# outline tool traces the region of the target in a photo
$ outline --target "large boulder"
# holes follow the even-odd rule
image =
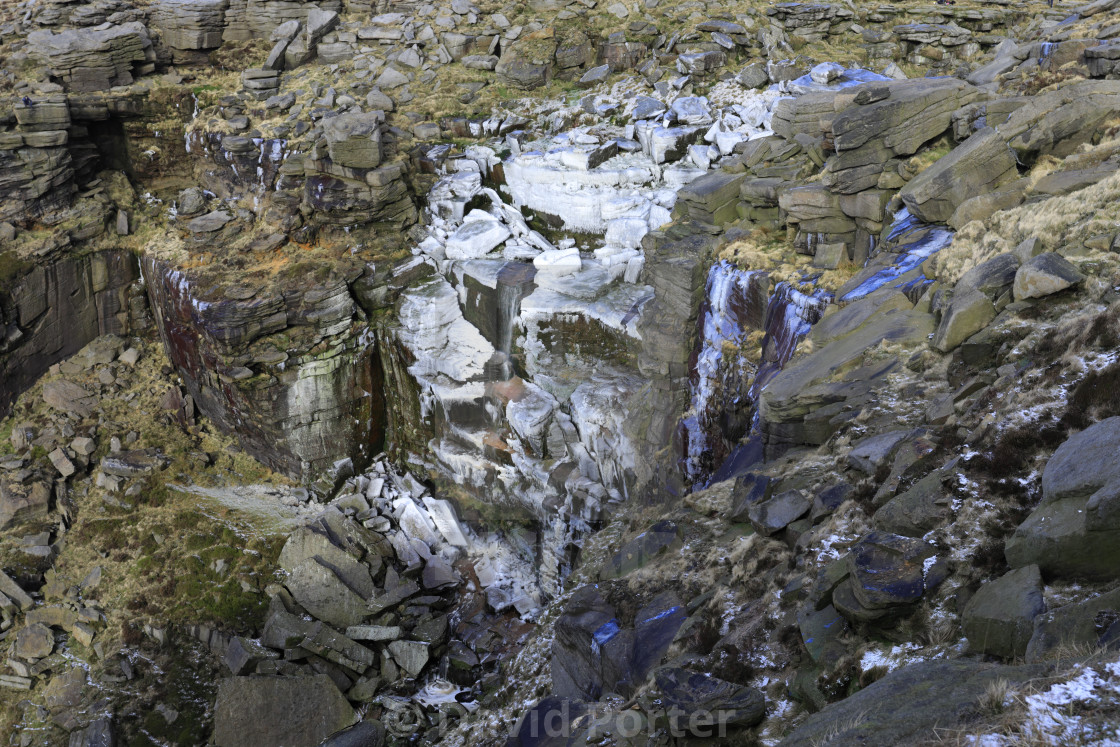
[[[996,311],[993,301],[981,290],[973,290],[954,295],[933,338],[932,346],[943,352],[950,352],[966,340],[983,329],[995,319]]]
[[[1045,467],[1042,479],[1043,497],[1041,503],[1006,542],[1005,553],[1009,564],[1015,568],[1037,564],[1046,578],[1082,578],[1111,581],[1120,575],[1120,417],[1113,417],[1098,423],[1071,437],[1057,449]]]
[[[314,747],[330,735],[355,723],[359,719],[350,705],[326,673],[305,677],[232,677],[219,681],[217,698],[214,708],[213,744],[217,747],[260,747],[264,745],[283,745],[287,747]]]
[[[1033,633],[1025,652],[1027,661],[1040,661],[1063,646],[1093,649],[1102,643],[1102,639],[1116,632],[1117,622],[1120,618],[1120,588],[1115,588],[1094,597],[1077,603],[1068,604],[1045,613],[1036,618]]]
[[[999,579],[982,585],[966,606],[962,615],[962,628],[972,650],[1009,659],[1024,655],[1032,635],[1034,618],[1046,611],[1040,572],[1037,566],[1032,565],[1010,571]]]
[[[1031,97],[1026,104],[1011,113],[1007,121],[996,127],[1020,160],[1027,161],[1041,155],[1053,155],[1060,158],[1071,154],[1081,145],[1091,140],[1120,107],[1120,81],[1082,81]]]
[[[357,169],[372,169],[378,167],[382,160],[382,148],[380,132],[381,115],[376,112],[362,113],[351,112],[323,120],[323,132],[327,141],[330,158],[336,165]]]
[[[888,501],[874,514],[873,521],[876,526],[887,531],[909,537],[921,537],[931,530],[943,524],[950,518],[953,495],[942,483],[947,480],[955,480],[955,474],[949,469],[935,471],[918,481],[909,489]]]
[[[868,83],[857,87],[853,93],[808,94],[797,100],[815,97],[807,102],[790,105],[803,121],[819,122],[821,130],[831,127],[836,153],[828,162],[823,183],[831,189],[848,195],[874,187],[887,162],[896,157],[913,155],[924,144],[944,133],[951,127],[953,113],[979,97],[979,89],[953,78],[922,78],[910,80]],[[774,130],[782,135],[779,108],[785,111],[786,107],[776,107]],[[843,108],[839,114],[829,114],[828,109]]]
[[[1054,252],[1046,252],[1031,258],[1018,269],[1014,279],[1014,296],[1016,300],[1021,300],[1041,297],[1062,291],[1080,283],[1085,277],[1067,260]]]
[[[552,652],[553,692],[562,697],[596,701],[603,695],[614,692],[628,697],[643,684],[649,672],[660,663],[687,615],[684,607],[672,591],[663,593],[635,612],[632,619],[620,614],[604,596],[602,585],[589,585],[578,589],[569,600],[556,624]]]
[[[0,530],[26,523],[47,519],[51,500],[51,492],[45,483],[37,482],[28,485],[5,481],[0,484]]]
[[[891,747],[898,745],[923,743],[938,729],[949,731],[975,720],[978,701],[993,683],[1003,679],[1015,685],[1042,674],[1045,670],[1039,666],[1010,667],[964,659],[950,660],[941,659],[913,664],[894,671],[867,687],[809,717],[780,742],[781,747],[808,747],[827,743],[832,747]]]
[[[865,353],[885,341],[903,346],[914,346],[925,342],[934,329],[932,315],[919,310],[893,307],[881,313],[875,313],[861,320],[856,316],[851,318],[852,326],[833,329],[835,337],[808,355],[794,361],[776,375],[762,391],[759,401],[759,411],[768,449],[779,450],[789,444],[823,444],[841,424],[839,418],[845,407],[853,408],[870,399],[871,393],[883,385],[886,376],[898,363],[893,358],[864,364]]]
[[[553,75],[553,61],[557,46],[555,39],[545,34],[546,30],[525,36],[515,44],[503,45],[502,54],[495,68],[495,72],[500,82],[523,90],[530,90],[549,84]]]
[[[370,612],[367,606],[368,596],[364,596],[345,582],[343,575],[337,572],[325,561],[313,556],[294,567],[287,582],[287,587],[297,602],[316,617],[333,625],[345,627],[359,624]],[[365,581],[372,586],[367,572]]]
[[[1003,136],[993,128],[984,128],[971,135],[966,141],[926,169],[908,183],[898,194],[912,214],[927,223],[946,223],[959,206],[968,199],[993,190],[1018,177],[1017,161]]]

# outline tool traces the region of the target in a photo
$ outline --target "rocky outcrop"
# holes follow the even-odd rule
[[[994,191],[1004,184],[1018,177],[1016,158],[1001,134],[993,129],[987,128],[978,132],[909,182],[899,194],[912,214],[925,221],[935,223],[946,223],[963,201],[981,194]]]
[[[837,324],[825,344],[800,360],[796,359],[773,378],[760,394],[759,405],[763,431],[771,449],[779,450],[790,444],[804,443],[823,444],[842,421],[844,408],[866,400],[877,387],[882,386],[883,378],[898,362],[890,358],[869,364],[857,365],[867,351],[885,341],[911,345],[924,341],[933,330],[933,317],[915,308],[892,308],[883,304],[883,297],[870,297],[845,308],[848,324]],[[863,319],[856,309],[866,305],[871,314]]]
[[[153,6],[152,25],[161,32],[163,44],[171,49],[173,59],[177,62],[199,61],[193,53],[199,50],[211,50],[221,46],[226,25],[226,13],[230,5],[229,0],[161,0]]]
[[[835,115],[831,122],[831,129],[836,155],[827,162],[824,183],[832,190],[846,195],[876,186],[890,159],[915,153],[923,145],[949,129],[954,111],[976,99],[980,92],[963,81],[951,79],[935,79],[891,82],[865,85],[858,89],[851,104]],[[846,101],[848,97],[835,94],[835,102]]]
[[[826,738],[838,744],[895,745],[924,738],[935,728],[950,728],[967,720],[975,711],[975,704],[991,683],[1001,679],[1019,684],[1045,671],[1036,666],[1008,667],[965,660],[936,660],[907,666],[893,672],[866,688],[810,717],[781,742],[784,747],[806,747]]]
[[[361,276],[361,268],[347,266],[323,281],[294,276],[288,285],[239,285],[231,287],[179,269],[167,262],[148,255],[141,262],[155,320],[168,353],[198,407],[224,430],[237,434],[244,448],[265,464],[288,475],[310,479],[346,456],[363,465],[380,449],[385,416],[381,393],[381,378],[373,338],[356,323],[356,304],[347,285]]]
[[[970,649],[1010,659],[1023,656],[1031,639],[1035,618],[1046,612],[1039,569],[1033,565],[1014,570],[980,588],[962,612],[962,628],[969,641]]]
[[[28,37],[31,53],[68,90],[79,92],[107,90],[112,87],[131,84],[136,76],[154,69],[155,54],[145,26],[138,21],[100,29],[67,30],[57,33],[46,31],[33,32]]]

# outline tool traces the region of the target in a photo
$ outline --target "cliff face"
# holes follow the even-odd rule
[[[246,451],[275,470],[294,477],[318,475],[338,461],[349,457],[355,464],[364,465],[381,447],[386,419],[380,359],[374,337],[356,319],[357,308],[348,284],[361,275],[360,267],[321,282],[305,282],[302,277],[285,286],[241,285],[222,287],[220,282],[208,281],[152,257],[144,257],[142,265],[153,314],[169,356],[201,411],[223,429],[236,434]]]
[[[0,329],[4,330],[0,344],[0,417],[6,416],[14,399],[46,372],[51,365],[71,356],[96,337],[108,334],[126,335],[134,326],[130,323],[130,294],[133,282],[140,276],[135,256],[126,251],[104,251],[83,256],[58,251],[0,288]]]

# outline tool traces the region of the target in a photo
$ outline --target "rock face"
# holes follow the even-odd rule
[[[924,739],[935,727],[950,728],[971,718],[978,700],[992,682],[1001,678],[1013,683],[1025,681],[1043,671],[1036,667],[1006,667],[965,660],[938,660],[911,665],[892,672],[872,685],[810,717],[782,741],[782,745],[790,747],[807,747],[826,739],[837,744],[868,745],[886,747]]]
[[[991,127],[973,134],[970,138],[916,177],[903,188],[900,195],[912,214],[927,222],[947,222],[959,205],[967,199],[983,193],[990,192],[1018,176],[1015,156],[1000,133]]]
[[[214,744],[220,747],[253,747],[266,744],[300,747],[314,747],[331,734],[356,722],[358,718],[345,698],[326,674],[307,677],[239,677],[224,679],[219,682],[214,724]]]
[[[685,611],[673,593],[664,594],[637,611],[632,621],[621,620],[616,611],[595,586],[585,586],[574,594],[557,623],[552,653],[553,693],[565,697],[595,701],[605,693],[631,694],[645,679],[647,674],[660,662],[685,618]]]
[[[56,34],[49,31],[32,32],[28,37],[31,52],[67,90],[82,92],[106,90],[114,86],[132,84],[137,69],[156,59],[145,27],[137,21],[101,29],[67,30]]]
[[[1120,434],[1120,416],[1102,421],[1073,436],[1056,450],[1043,472],[1043,498],[1041,503],[1007,541],[1005,551],[1009,563],[1014,569],[1037,564],[1045,578],[1066,578],[1113,579],[1120,571],[1120,462],[1116,457]]]
[[[161,0],[154,5],[153,26],[161,31],[163,43],[172,49],[172,57],[178,61],[190,61],[195,58],[191,53],[197,50],[213,50],[221,45],[226,25],[226,13],[230,5],[229,0]]]
[[[1046,252],[1029,259],[1017,271],[1014,283],[1014,298],[1018,300],[1043,297],[1069,288],[1084,280],[1084,276],[1067,260],[1056,253]]]
[[[356,305],[344,276],[309,284],[302,277],[299,288],[258,287],[223,298],[223,291],[150,256],[143,259],[143,271],[156,323],[173,364],[177,366],[196,405],[223,429],[237,434],[246,450],[267,465],[286,474],[310,479],[346,456],[363,465],[380,449],[385,417],[375,340],[354,325]],[[305,340],[298,348],[276,347],[269,341],[278,333]],[[362,272],[356,268],[348,277],[354,281]]]
[[[913,343],[926,338],[933,330],[933,320],[929,314],[911,308],[890,308],[874,313],[864,321],[853,315],[851,326],[838,328],[829,342],[801,359],[796,359],[774,377],[760,395],[759,409],[768,446],[776,451],[795,443],[823,444],[839,424],[832,420],[844,404],[864,401],[882,382],[882,377],[898,363],[889,359],[875,364],[853,367],[852,363],[863,356],[865,351],[885,340]],[[863,304],[876,308],[877,299],[869,297],[848,308]]]
[[[16,396],[29,386],[53,364],[72,355],[98,336],[108,334],[127,334],[130,329],[130,286],[140,276],[135,258],[127,252],[109,251],[80,257],[59,253],[53,260],[37,264],[7,287],[0,286],[0,327],[6,336],[0,342],[0,417],[4,416]]]
[[[1032,637],[1034,619],[1047,610],[1042,594],[1042,582],[1038,567],[1033,565],[1014,570],[995,581],[983,585],[971,599],[963,612],[962,619],[963,628],[971,649],[1009,659],[1023,656]]]

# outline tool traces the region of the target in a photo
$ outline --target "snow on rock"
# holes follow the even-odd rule
[[[401,339],[417,359],[408,370],[415,376],[420,377],[443,374],[457,381],[465,382],[482,375],[486,364],[494,354],[494,348],[477,329],[464,318],[459,306],[458,293],[445,279],[435,279],[403,293],[399,317],[401,322]]]
[[[484,256],[499,246],[512,235],[509,229],[501,223],[491,217],[491,220],[471,220],[465,223],[448,238],[444,247],[445,254],[448,259],[472,259]]]
[[[566,275],[579,272],[582,267],[582,263],[578,249],[572,248],[568,249],[555,249],[542,252],[532,260],[539,273],[546,273],[556,276]]]

